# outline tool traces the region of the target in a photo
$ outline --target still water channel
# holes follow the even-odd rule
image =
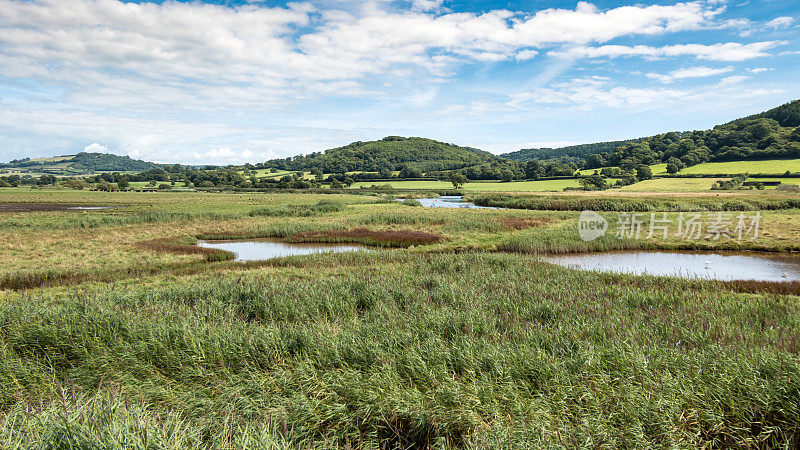
[[[368,247],[356,244],[299,243],[288,243],[270,239],[256,239],[252,240],[210,241],[199,241],[197,246],[231,251],[236,254],[235,261],[254,261],[296,255],[305,255],[319,253],[334,252],[367,251]]]

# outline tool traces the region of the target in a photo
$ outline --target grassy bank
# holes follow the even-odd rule
[[[573,211],[591,210],[596,211],[641,212],[659,211],[663,212],[680,211],[743,211],[800,209],[800,197],[784,198],[760,198],[756,196],[737,198],[718,198],[707,196],[673,198],[665,196],[639,197],[611,197],[563,196],[555,197],[551,196],[487,194],[469,196],[476,205],[502,208],[536,210]]]

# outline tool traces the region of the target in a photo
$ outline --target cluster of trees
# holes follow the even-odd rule
[[[749,174],[740,174],[733,177],[729,180],[718,180],[712,185],[711,190],[728,190],[751,189],[763,190],[765,186],[762,182],[757,182],[745,184]]]
[[[604,190],[613,187],[620,187],[630,185],[640,181],[651,179],[653,178],[652,171],[648,165],[644,164],[640,164],[635,166],[623,169],[616,167],[607,167],[596,171],[590,176],[581,178],[579,181],[582,190]],[[615,178],[616,180],[613,184],[609,182],[609,178]]]
[[[46,174],[39,177],[35,177],[30,175],[21,175],[13,174],[15,175],[4,176],[0,177],[0,187],[16,187],[29,185],[30,186],[39,186],[55,184],[58,180],[56,176]]]
[[[513,161],[497,161],[452,171],[446,171],[428,172],[426,176],[448,181],[451,174],[458,173],[470,180],[499,180],[504,181],[523,180],[527,179],[532,180],[549,177],[569,177],[574,175],[578,168],[575,164],[557,161],[543,162],[535,160],[524,163]]]
[[[545,161],[556,161],[577,163],[580,164],[588,157],[594,154],[607,153],[622,145],[627,143],[638,142],[639,139],[614,141],[575,145],[557,148],[545,148],[523,149],[517,151],[498,155],[502,158],[515,161],[526,162],[534,160]]]

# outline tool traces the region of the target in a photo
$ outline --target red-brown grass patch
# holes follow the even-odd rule
[[[165,252],[189,255],[204,255],[207,261],[222,261],[232,259],[236,256],[232,253],[224,250],[201,247],[196,245],[182,244],[170,238],[163,238],[140,242],[139,241],[138,246],[144,249],[160,252]]]
[[[735,292],[744,293],[760,293],[776,295],[800,295],[800,281],[785,281],[781,282],[767,281],[738,280],[736,281],[726,281],[720,282],[724,288]]]
[[[501,220],[502,225],[508,229],[517,230],[526,229],[545,225],[551,223],[552,219],[547,217],[527,218],[523,218],[509,217]]]

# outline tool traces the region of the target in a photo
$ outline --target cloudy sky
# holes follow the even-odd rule
[[[21,157],[71,154],[81,151],[105,151],[160,162],[205,163],[258,162],[391,135],[423,136],[500,153],[529,147],[554,146],[643,136],[674,130],[701,129],[800,98],[800,4],[797,0],[597,1],[373,0],[130,2],[114,0],[0,0],[0,162]]]

